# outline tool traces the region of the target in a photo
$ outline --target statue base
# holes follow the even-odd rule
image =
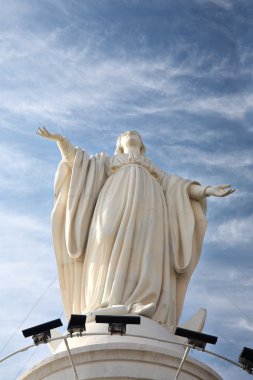
[[[80,380],[100,380],[104,379],[123,380],[163,380],[174,379],[184,352],[184,346],[174,343],[184,343],[183,338],[178,337],[169,332],[166,328],[147,318],[141,316],[141,325],[127,325],[127,334],[126,336],[108,334],[108,325],[91,322],[86,324],[87,335],[79,338],[68,339],[69,345],[78,376]],[[20,377],[19,380],[36,380],[41,379],[45,380],[76,379],[63,340],[51,342],[49,345],[53,355],[39,363]],[[179,375],[178,380],[223,380],[216,372],[206,365],[188,356]],[[169,340],[173,343],[164,342]]]

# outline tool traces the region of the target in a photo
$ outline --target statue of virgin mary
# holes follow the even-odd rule
[[[209,186],[202,186],[198,183],[161,170],[146,157],[144,145],[140,135],[134,131],[128,131],[120,135],[117,141],[115,155],[110,157],[103,153],[90,156],[82,149],[75,148],[62,136],[48,132],[45,128],[39,128],[37,133],[43,137],[57,141],[62,157],[55,178],[55,204],[52,213],[52,233],[62,296],[67,319],[72,314],[123,313],[138,314],[152,319],[170,328],[177,325],[181,314],[186,291],[191,276],[199,260],[204,235],[206,228],[206,197],[211,195],[218,196],[226,196],[234,191],[229,185]]]

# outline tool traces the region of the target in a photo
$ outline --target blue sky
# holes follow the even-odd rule
[[[253,4],[251,0],[96,0],[40,0],[0,0],[0,110],[1,114],[0,165],[0,234],[1,238],[0,265],[0,289],[1,313],[0,336],[2,350],[1,357],[29,343],[22,338],[21,329],[59,317],[64,319],[51,240],[50,215],[53,204],[53,180],[60,156],[55,143],[43,140],[35,134],[37,127],[45,126],[49,129],[66,136],[76,145],[83,147],[91,154],[102,151],[113,154],[116,138],[124,130],[135,129],[140,132],[147,147],[147,155],[164,170],[207,184],[232,183],[237,192],[227,199],[209,199],[208,212],[208,227],[200,263],[188,291],[182,321],[194,314],[199,307],[208,308],[208,320],[204,331],[219,337],[215,351],[236,360],[243,346],[253,347],[253,304],[252,300],[253,280],[252,250],[253,200],[253,158],[252,154],[253,132],[253,45]],[[18,374],[49,354],[45,346],[20,355],[0,366],[0,377],[4,380],[16,379]],[[192,354],[211,365],[227,380],[249,379],[249,375],[217,359]]]

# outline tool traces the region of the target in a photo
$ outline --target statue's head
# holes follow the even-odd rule
[[[132,143],[138,144],[139,142],[140,148],[140,154],[145,156],[146,148],[139,133],[136,131],[126,131],[119,136],[116,143],[115,155],[124,153],[124,145],[126,142],[126,140],[132,141]]]

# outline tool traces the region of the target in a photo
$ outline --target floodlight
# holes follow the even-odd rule
[[[192,345],[193,347],[197,347],[203,349],[203,351],[207,343],[214,344],[216,344],[218,337],[210,335],[205,334],[191,330],[188,330],[183,328],[177,327],[175,331],[175,335],[176,335],[187,338],[188,339],[188,343]]]
[[[126,325],[129,324],[140,324],[140,316],[126,316],[106,315],[96,315],[95,317],[96,323],[107,323],[109,324],[108,331],[111,335],[114,334],[118,334],[125,335],[126,331]]]
[[[67,329],[70,334],[71,338],[73,333],[77,333],[81,335],[79,336],[82,336],[82,333],[86,330],[85,326],[86,320],[86,315],[82,315],[72,314],[70,319],[68,325]]]
[[[190,330],[178,327],[177,327],[174,334],[188,339],[188,344],[192,345],[194,349],[195,348],[197,347],[203,350],[204,350],[207,343],[216,344],[218,338],[217,337]],[[185,350],[184,354],[176,374],[173,380],[177,380],[180,372],[188,354],[191,346],[187,346]]]
[[[42,343],[48,343],[51,337],[51,330],[55,328],[59,327],[63,325],[60,319],[55,319],[57,320],[50,321],[43,324],[37,325],[27,329],[23,330],[22,331],[23,334],[25,338],[32,336],[32,340],[33,339],[35,344],[38,345]]]
[[[239,358],[239,362],[243,365],[243,369],[244,369],[250,374],[252,374],[253,364],[253,349],[252,349],[245,347],[244,347],[241,353]]]

